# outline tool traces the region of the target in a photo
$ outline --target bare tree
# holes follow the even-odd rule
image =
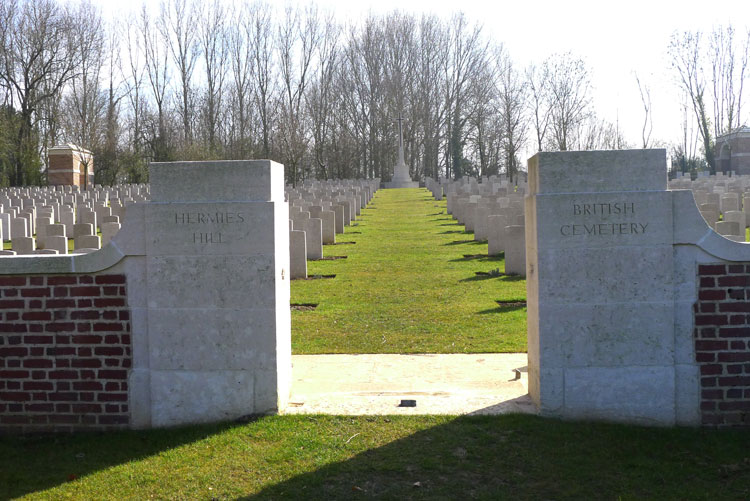
[[[371,16],[365,20],[361,33],[353,36],[350,42],[352,50],[349,54],[351,76],[355,78],[355,91],[357,96],[355,119],[362,134],[360,150],[362,161],[369,177],[384,177],[385,167],[391,163],[386,161],[386,152],[383,146],[384,129],[386,128],[384,116],[388,116],[386,105],[386,86],[383,81],[385,70],[385,51],[384,21]]]
[[[498,68],[498,98],[500,107],[499,111],[500,121],[503,126],[503,133],[502,146],[507,176],[511,181],[516,177],[520,169],[520,163],[518,155],[526,143],[528,130],[526,126],[527,116],[526,112],[529,87],[528,83],[518,71],[514,65],[509,55],[502,49],[498,49],[495,54],[495,63]]]
[[[736,110],[737,110],[735,123],[739,126],[743,125],[744,123],[742,112],[742,98],[744,95],[744,86],[746,79],[746,74],[748,66],[748,62],[750,57],[750,29],[747,29],[745,39],[740,58],[740,62],[741,68],[739,80],[739,88],[737,92]]]
[[[469,116],[464,107],[468,96],[468,88],[472,83],[477,82],[480,71],[487,63],[486,58],[489,44],[481,39],[481,28],[477,25],[469,28],[464,14],[458,14],[451,21],[451,57],[446,68],[447,85],[446,101],[450,110],[450,122],[448,130],[451,167],[454,177],[458,178],[463,175],[463,146],[465,139],[464,126]]]
[[[167,43],[179,78],[178,97],[180,101],[179,113],[182,123],[184,146],[190,145],[192,141],[193,105],[193,97],[192,78],[199,52],[198,37],[198,28],[199,20],[195,3],[191,0],[166,0],[161,3],[161,9],[158,26],[163,38]]]
[[[248,118],[250,105],[250,91],[254,76],[253,57],[251,43],[253,28],[252,11],[249,11],[249,4],[245,3],[234,13],[238,17],[237,22],[230,25],[228,34],[229,50],[229,65],[231,70],[233,98],[233,133],[231,138],[233,154],[239,158],[245,158],[247,150],[246,139],[248,126],[250,122]]]
[[[729,132],[741,124],[741,115],[743,90],[748,60],[748,42],[750,42],[750,31],[744,43],[744,50],[740,49],[739,58],[737,52],[737,43],[735,39],[735,31],[732,26],[715,28],[710,37],[709,58],[711,66],[713,107],[714,117],[713,121],[715,138]]]
[[[330,14],[323,22],[323,30],[320,43],[318,47],[316,80],[307,96],[306,103],[312,124],[314,157],[316,164],[320,171],[319,177],[328,178],[328,150],[332,140],[330,134],[335,124],[334,111],[334,90],[336,71],[336,65],[338,61],[338,43],[340,31]]]
[[[569,53],[550,57],[545,63],[548,69],[549,80],[550,116],[550,125],[552,134],[551,143],[552,148],[564,151],[569,149],[571,141],[577,128],[589,115],[591,102],[591,86],[588,71],[583,60],[575,58]]]
[[[122,86],[122,81],[115,75],[122,66],[120,46],[120,36],[121,30],[110,28],[107,43],[107,63],[106,68],[107,72],[106,89],[106,108],[104,120],[103,143],[99,151],[98,162],[99,168],[95,174],[100,174],[96,179],[98,183],[111,185],[117,183],[119,179],[120,164],[118,157],[118,145],[120,137],[120,102],[125,96],[126,89]]]
[[[575,135],[576,149],[581,150],[611,150],[627,148],[629,147],[622,135],[620,130],[618,124],[599,118],[595,113],[590,113],[583,121],[579,123],[577,131]]]
[[[672,66],[677,74],[679,84],[690,100],[691,108],[697,122],[700,136],[702,140],[705,158],[711,173],[716,172],[713,138],[705,98],[706,81],[703,72],[701,54],[700,33],[685,32],[681,35],[674,34],[670,43],[669,52],[672,59]]]
[[[101,16],[91,3],[84,1],[79,6],[75,14],[76,21],[74,42],[79,55],[79,70],[70,81],[70,91],[66,98],[66,134],[78,145],[90,151],[98,147],[102,140],[103,125],[107,104],[107,100],[102,88],[102,71],[105,66],[106,36]]]
[[[494,64],[488,64],[479,69],[479,78],[470,86],[466,109],[469,119],[466,124],[465,156],[472,161],[463,167],[466,174],[487,176],[499,173],[501,161],[493,155],[497,144],[502,141],[503,127],[496,126],[499,122],[501,104],[499,102],[498,89],[496,84],[499,76],[499,68]]]
[[[125,96],[127,96],[131,111],[130,122],[130,147],[137,156],[141,154],[143,135],[143,119],[146,105],[143,88],[143,82],[146,65],[145,57],[144,40],[138,33],[138,20],[137,16],[131,16],[122,27],[127,51],[127,62],[121,61],[121,72],[125,89]]]
[[[310,73],[321,37],[320,24],[317,9],[310,5],[303,13],[290,7],[286,8],[285,19],[278,28],[277,47],[280,64],[280,70],[283,92],[280,109],[281,113],[279,128],[282,149],[289,178],[295,187],[300,177],[300,168],[309,140],[305,127],[302,105],[310,80]]]
[[[635,77],[644,110],[644,120],[641,133],[642,143],[642,149],[648,149],[653,128],[652,114],[653,116],[650,88],[646,85],[642,85],[637,73],[635,73]]]
[[[433,16],[423,15],[419,27],[418,65],[415,77],[415,96],[411,101],[418,113],[421,129],[422,147],[421,156],[423,164],[422,172],[437,179],[440,175],[439,166],[439,155],[442,125],[445,121],[447,108],[445,101],[441,99],[442,91],[441,68],[445,66],[447,57],[448,33],[443,27],[439,19]]]
[[[399,144],[396,124],[399,118],[405,118],[401,122],[402,127],[404,155],[411,172],[415,168],[415,159],[412,151],[416,149],[417,111],[412,102],[416,69],[416,41],[417,21],[415,17],[397,12],[392,12],[384,19],[386,28],[383,32],[385,36],[384,81],[387,98],[376,114],[381,122],[381,127],[384,133],[383,155],[387,169],[380,177],[390,177],[392,166],[396,164]]]
[[[168,59],[169,53],[158,32],[150,22],[148,13],[144,4],[142,8],[139,20],[139,29],[143,42],[145,61],[145,66],[151,92],[156,108],[156,119],[149,138],[152,159],[156,161],[162,161],[170,159],[166,123],[166,110],[167,88],[170,77]]]
[[[229,34],[224,22],[227,13],[219,0],[215,0],[211,3],[205,3],[199,30],[198,37],[203,50],[203,56],[205,68],[206,85],[204,118],[204,124],[209,151],[213,154],[218,148],[217,137],[217,130],[224,97],[224,81],[227,69],[226,64],[229,52]]]
[[[550,77],[547,65],[539,67],[532,65],[526,69],[526,77],[529,87],[530,101],[530,105],[537,146],[537,151],[542,151],[546,140],[551,117],[550,96]]]
[[[373,177],[374,165],[370,156],[370,140],[373,135],[371,115],[374,99],[369,81],[364,50],[367,28],[360,34],[355,26],[349,26],[348,39],[340,54],[341,62],[337,77],[338,83],[337,87],[340,98],[338,109],[340,114],[339,122],[349,125],[344,128],[345,136],[354,146],[355,154],[352,160],[364,171],[367,176]],[[344,176],[342,165],[335,172],[335,176]],[[365,22],[365,27],[369,26],[374,21],[371,15]]]
[[[79,66],[80,55],[74,42],[75,25],[70,13],[52,0],[5,0],[0,5],[0,80],[9,93],[11,104],[19,110],[20,125],[16,134],[12,157],[13,170],[9,173],[10,184],[15,185],[41,182],[38,159],[38,143],[33,133],[38,120],[37,112],[45,101],[57,98],[63,86],[75,76]]]
[[[63,140],[64,128],[63,124],[65,113],[63,112],[62,99],[56,98],[52,98],[44,100],[40,103],[35,113],[34,135],[38,137],[38,146],[45,175],[41,178],[46,180],[49,166],[49,157],[45,155],[45,151],[48,146],[57,144]],[[50,92],[48,84],[43,85],[44,92]]]
[[[522,167],[518,157],[528,140],[539,150],[623,146],[618,125],[596,119],[591,101],[589,72],[581,60],[566,53],[520,73],[508,54],[484,37],[481,27],[460,14],[448,19],[397,12],[369,16],[344,28],[320,13],[313,7],[276,12],[277,6],[253,0],[231,9],[225,1],[162,0],[161,9],[152,14],[145,7],[118,32],[105,24],[89,4],[68,8],[59,0],[6,0],[0,4],[0,110],[4,121],[0,126],[0,142],[23,127],[23,149],[15,139],[13,156],[0,151],[0,183],[42,182],[40,152],[59,138],[69,137],[97,154],[98,173],[103,165],[110,165],[106,179],[142,179],[147,158],[159,160],[262,156],[284,162],[290,184],[312,176],[323,178],[361,176],[389,178],[396,155],[394,118],[403,113],[406,156],[413,176],[453,176],[501,173],[516,178]],[[726,30],[714,34],[710,52],[713,72],[697,79],[712,96],[711,137],[741,123],[747,50],[741,52],[739,36]],[[641,136],[643,147],[651,145],[651,100],[648,86],[636,75],[645,115]],[[27,86],[23,71],[42,71],[45,76]],[[34,56],[35,38],[46,37],[41,51]],[[54,55],[56,62],[46,66],[39,62]],[[58,23],[57,38],[51,36],[53,21]],[[26,67],[19,61],[36,59]]]
[[[277,85],[274,61],[274,55],[277,48],[275,44],[273,21],[270,6],[264,3],[255,3],[249,12],[252,28],[250,41],[253,55],[253,72],[255,83],[253,92],[255,105],[259,114],[262,137],[262,156],[269,159],[271,155],[271,134],[272,120],[275,114],[272,108],[276,95]]]
[[[686,173],[693,169],[699,167],[701,162],[696,156],[698,142],[700,140],[698,132],[694,126],[695,124],[689,98],[684,91],[682,93],[683,97],[681,106],[682,110],[682,135],[681,142],[672,148],[672,164],[673,168],[679,168],[680,172]]]

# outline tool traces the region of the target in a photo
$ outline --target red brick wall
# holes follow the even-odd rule
[[[66,155],[57,154],[49,156],[48,184],[53,185],[79,185],[77,176],[72,171],[74,167],[72,154]]]
[[[101,429],[124,428],[129,422],[127,380],[132,361],[131,352],[130,316],[126,298],[126,277],[122,275],[33,275],[29,276],[0,276],[0,432],[23,431],[71,431],[81,429]]]
[[[704,425],[728,426],[750,425],[750,263],[700,264],[698,270],[699,287],[698,300],[694,309],[694,325],[696,362],[700,365],[701,381],[701,405],[702,421]]]

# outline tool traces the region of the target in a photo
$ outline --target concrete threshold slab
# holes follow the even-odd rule
[[[423,414],[480,414],[535,413],[535,408],[528,395],[526,366],[528,356],[524,353],[507,354],[435,354],[413,355],[370,354],[352,355],[296,355],[292,357],[292,391],[289,405],[281,414],[381,415],[386,414],[418,415]]]

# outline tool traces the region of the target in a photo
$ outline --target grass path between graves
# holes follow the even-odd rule
[[[443,353],[526,352],[526,298],[525,281],[522,277],[489,275],[494,270],[504,271],[503,257],[487,257],[487,242],[480,243],[446,212],[446,201],[437,202],[426,189],[392,189],[377,191],[373,199],[343,235],[337,235],[337,245],[324,245],[324,257],[346,256],[348,258],[308,262],[309,277],[332,275],[336,277],[292,281],[292,304],[318,304],[315,310],[292,310],[292,350],[296,354],[345,353]],[[510,305],[499,305],[497,301],[510,301]]]
[[[0,437],[0,499],[221,499],[470,499],[748,499],[750,495],[750,461],[748,457],[748,431],[650,428],[596,423],[573,423],[520,415],[486,417],[412,416],[267,416],[246,424],[221,424],[162,430],[52,436]]]

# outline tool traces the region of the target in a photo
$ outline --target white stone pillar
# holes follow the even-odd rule
[[[540,153],[529,159],[529,195],[526,202],[529,392],[542,414],[575,418],[600,419],[657,424],[673,424],[676,418],[675,311],[673,192],[667,191],[666,154],[664,150],[607,151]]]
[[[145,210],[147,320],[151,414],[151,423],[154,427],[234,419],[249,414],[278,412],[286,406],[291,385],[290,292],[288,206],[284,201],[282,164],[264,161],[229,161],[156,163],[151,165],[151,200]]]

